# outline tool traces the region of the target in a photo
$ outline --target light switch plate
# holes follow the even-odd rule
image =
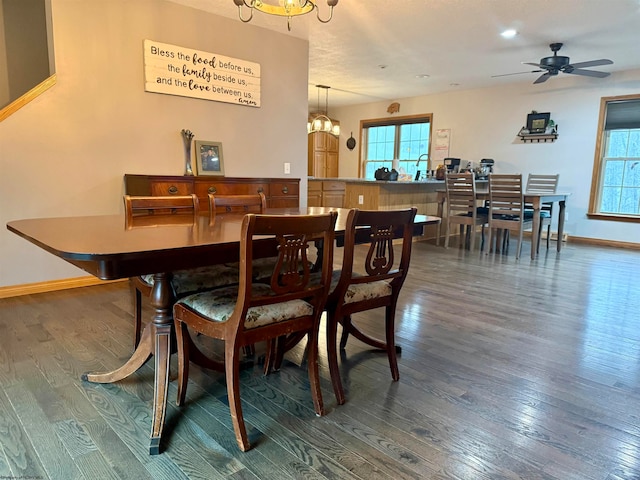
[[[284,165],[284,174],[290,174],[291,172],[291,164],[289,162],[285,162]]]

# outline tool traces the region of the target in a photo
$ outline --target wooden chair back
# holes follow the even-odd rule
[[[476,193],[475,178],[473,173],[451,173],[447,172],[445,175],[446,199],[447,211],[448,216],[462,214],[467,214],[471,216],[476,216]]]
[[[264,193],[260,192],[258,194],[244,195],[220,195],[208,194],[209,204],[209,209],[210,217],[212,218],[219,213],[263,213],[266,209],[266,199]]]
[[[467,226],[470,231],[469,249],[473,250],[475,243],[475,227],[478,225],[484,225],[487,221],[487,215],[483,214],[479,215],[477,206],[476,193],[475,176],[473,172],[461,173],[452,173],[446,172],[445,177],[447,214],[446,222],[445,248],[448,247],[451,225],[459,225],[461,232],[461,243],[465,243],[462,240],[463,227]]]
[[[343,298],[350,284],[361,284],[374,282],[382,280],[390,280],[393,287],[393,296],[397,296],[408,272],[412,244],[413,222],[418,209],[414,207],[409,209],[389,211],[368,211],[353,209],[349,212],[347,219],[343,256],[342,270],[338,284],[335,289],[336,297]],[[355,255],[355,245],[364,243],[367,247],[367,254],[360,260]],[[361,231],[363,226],[370,230],[365,235]],[[402,239],[400,243],[394,245],[394,238]]]
[[[189,216],[189,221],[193,222],[198,212],[199,204],[198,197],[194,194],[181,196],[138,196],[124,195],[124,203],[127,226],[132,226],[135,219],[142,217],[156,217],[165,219],[175,216]],[[143,226],[143,222],[139,225]]]
[[[533,174],[529,174],[527,179],[526,190],[527,193],[554,193],[556,192],[559,179],[559,174],[551,175]]]
[[[516,258],[520,256],[523,233],[525,224],[530,225],[531,221],[525,219],[525,206],[522,185],[522,174],[496,174],[490,173],[489,178],[489,235],[488,248],[492,248],[492,236],[499,230],[518,230],[518,242]],[[498,250],[498,242],[496,242],[496,250]]]
[[[526,193],[556,193],[557,187],[559,180],[559,174],[550,175],[536,174],[529,174],[527,180]],[[538,242],[535,249],[538,251],[543,229],[546,225],[547,230],[546,245],[548,250],[551,233],[551,225],[553,213],[553,202],[549,203],[543,203],[540,207],[540,225],[538,235]],[[533,206],[527,203],[526,208],[532,210]]]

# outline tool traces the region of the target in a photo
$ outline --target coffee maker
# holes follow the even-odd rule
[[[444,164],[448,173],[456,173],[459,171],[460,165],[460,158],[444,158]]]

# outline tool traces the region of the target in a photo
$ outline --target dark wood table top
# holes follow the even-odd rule
[[[237,260],[243,215],[233,214],[218,215],[211,225],[208,216],[199,216],[196,222],[192,222],[190,217],[174,217],[168,222],[164,220],[160,222],[144,220],[142,224],[131,227],[126,224],[124,215],[41,218],[10,221],[6,228],[30,242],[104,280],[110,280],[163,271],[169,271]],[[286,215],[326,213],[333,210],[339,212],[336,227],[337,235],[344,232],[348,209],[315,207],[310,207],[305,210],[293,209],[269,209],[266,214]],[[439,217],[417,215],[415,221],[417,226],[440,223]]]

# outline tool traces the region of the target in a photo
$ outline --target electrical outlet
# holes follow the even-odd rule
[[[364,197],[363,195],[359,195],[358,198],[358,202],[361,206],[364,202]]]
[[[291,172],[291,164],[289,162],[285,162],[284,165],[284,174],[290,174]]]

